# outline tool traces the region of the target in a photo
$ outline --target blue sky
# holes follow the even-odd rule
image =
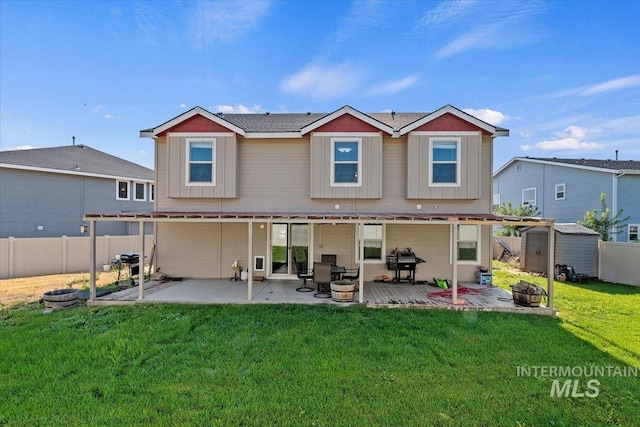
[[[1,0],[0,9],[0,149],[61,146],[75,141],[153,168],[153,141],[139,138],[139,130],[158,125],[197,105],[214,112],[331,112],[347,104],[363,112],[398,111],[432,111],[449,103],[493,124],[510,129],[510,137],[495,140],[494,170],[515,156],[614,158],[640,160],[640,1],[363,1],[36,1]]]

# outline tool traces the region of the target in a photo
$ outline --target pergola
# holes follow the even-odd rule
[[[528,217],[519,217],[489,214],[443,214],[421,213],[340,213],[274,213],[238,212],[170,212],[155,211],[138,213],[108,213],[86,214],[84,220],[89,222],[91,267],[90,272],[90,301],[94,301],[96,297],[96,224],[100,222],[118,221],[139,223],[139,254],[142,261],[145,257],[145,246],[144,231],[146,223],[246,223],[248,227],[248,237],[247,244],[249,260],[253,259],[253,223],[269,223],[285,221],[315,224],[319,223],[354,224],[359,227],[362,236],[364,224],[446,224],[450,226],[450,244],[453,248],[457,239],[458,225],[465,224],[487,226],[535,226],[548,228],[548,283],[547,288],[548,308],[553,309],[553,286],[554,244],[553,219]],[[452,250],[452,305],[460,304],[458,297],[458,252]],[[363,304],[365,291],[364,274],[364,241],[360,238],[359,265],[361,273],[359,279],[359,302]],[[253,267],[248,262],[248,300],[252,300],[253,286]],[[144,273],[139,280],[139,299],[144,300]]]

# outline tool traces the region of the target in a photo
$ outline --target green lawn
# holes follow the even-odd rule
[[[518,375],[518,366],[640,366],[637,314],[630,314],[640,301],[640,290],[602,284],[577,286],[564,284],[557,287],[557,305],[561,317],[404,309],[368,309],[361,307],[284,305],[202,306],[166,305],[144,305],[101,308],[80,307],[44,315],[38,304],[0,311],[0,426],[69,425],[372,426],[474,425],[485,426],[639,425],[638,404],[640,385],[637,377],[608,376],[599,378],[597,397],[550,397],[553,378]],[[501,269],[493,277],[504,287],[514,279]],[[585,378],[580,378],[580,392],[587,391]]]

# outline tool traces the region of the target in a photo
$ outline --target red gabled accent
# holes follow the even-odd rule
[[[429,122],[428,122],[417,128],[413,131],[481,131],[483,135],[489,135],[491,133],[450,113],[446,113],[441,116]]]
[[[314,130],[314,132],[334,132],[332,133],[341,132],[379,132],[381,130],[349,114],[343,114],[342,116],[338,117],[330,122],[325,124]]]
[[[229,129],[198,114],[166,130],[157,136],[164,136],[168,132],[182,132],[186,133],[191,132],[234,132]]]

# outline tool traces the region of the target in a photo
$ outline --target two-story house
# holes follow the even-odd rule
[[[86,146],[74,145],[23,150],[0,151],[0,238],[82,236],[81,225],[85,224],[83,217],[88,212],[143,212],[152,210],[154,198],[154,171],[145,167]],[[138,222],[124,222],[102,223],[97,233],[101,235],[119,235],[138,234]]]
[[[581,159],[515,157],[495,172],[493,179],[493,205],[509,202],[515,206],[523,204],[536,206],[542,217],[554,218],[556,223],[573,223],[583,219],[587,211],[595,210],[601,212],[600,196],[603,191],[606,195],[606,202],[614,215],[621,208],[623,217],[631,217],[623,232],[613,237],[620,242],[639,241],[640,213],[640,161]]]
[[[215,114],[198,106],[156,127],[141,131],[141,136],[155,139],[156,195],[154,212],[147,214],[96,214],[85,217],[91,222],[136,220],[155,223],[155,265],[170,277],[201,278],[229,278],[234,262],[247,269],[250,300],[253,275],[276,279],[296,279],[294,260],[312,266],[325,255],[333,256],[339,266],[360,268],[360,299],[362,303],[364,282],[388,273],[387,257],[395,248],[403,252],[407,247],[426,262],[418,266],[415,279],[449,278],[453,283],[454,301],[458,281],[474,281],[479,265],[491,266],[491,226],[513,220],[491,214],[493,139],[508,135],[508,131],[482,121],[448,104],[432,113],[363,113],[347,105],[331,113],[269,114]],[[547,225],[542,219],[516,219],[524,224]]]

